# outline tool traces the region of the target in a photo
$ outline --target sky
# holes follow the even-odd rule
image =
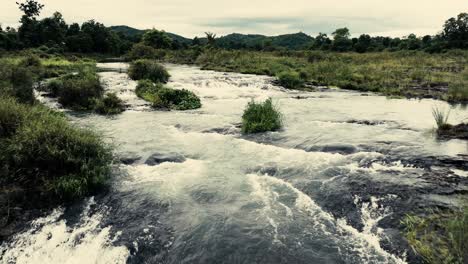
[[[45,7],[40,17],[49,16],[56,11],[62,12],[67,23],[82,22],[93,19],[103,23],[107,26],[116,25],[126,25],[141,29],[156,28],[188,37],[201,36],[208,30],[220,36],[235,32],[242,33],[273,35],[301,32],[314,36],[320,32],[330,34],[337,28],[348,26],[353,36],[365,33],[372,35],[402,37],[412,33],[419,35],[436,34],[440,31],[445,20],[462,12],[468,12],[468,0],[267,0],[124,0],[39,0]],[[17,26],[21,14],[13,0],[0,0],[0,23],[4,26]]]

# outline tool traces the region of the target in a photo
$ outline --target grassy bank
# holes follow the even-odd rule
[[[102,141],[101,136],[92,131],[79,128],[71,124],[63,114],[51,110],[37,102],[34,97],[33,85],[43,79],[52,75],[64,76],[58,78],[79,78],[75,85],[77,90],[85,89],[86,79],[77,77],[83,69],[93,67],[94,63],[83,61],[72,62],[67,59],[58,57],[44,59],[29,54],[20,56],[16,55],[0,58],[0,240],[12,234],[19,222],[28,220],[31,211],[38,211],[65,202],[72,201],[92,193],[104,186],[111,173],[112,153],[110,147]],[[73,104],[83,99],[80,92],[68,97]],[[101,103],[113,106],[114,98],[104,97]],[[57,86],[56,94],[71,93],[71,89],[62,90]]]
[[[405,228],[405,236],[412,248],[423,258],[426,263],[435,264],[462,264],[468,262],[468,207],[463,210],[454,212],[440,213],[434,213],[428,216],[423,217],[417,216],[407,216],[402,222]]]
[[[200,66],[204,69],[266,75],[277,77],[280,84],[288,88],[302,89],[317,85],[335,86],[346,89],[377,92],[387,95],[417,98],[430,97],[455,102],[468,102],[468,51],[455,50],[439,54],[431,54],[419,51],[382,52],[374,53],[336,53],[320,51],[276,52],[234,51],[211,49],[191,49],[193,50],[172,51],[160,50],[144,51],[129,53],[134,57],[140,56],[153,58],[172,63],[192,63]]]

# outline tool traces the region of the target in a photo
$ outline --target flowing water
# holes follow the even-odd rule
[[[134,94],[136,83],[119,70],[127,66],[116,62],[98,65],[106,70],[99,75],[107,90],[115,92],[128,104],[128,110],[119,115],[111,117],[70,113],[72,120],[81,126],[88,126],[102,132],[116,147],[116,151],[128,165],[118,165],[110,192],[68,208],[58,208],[48,216],[36,220],[22,233],[0,247],[1,263],[332,263],[405,263],[409,260],[398,229],[398,221],[406,212],[427,206],[456,207],[459,198],[451,194],[466,190],[467,170],[463,159],[468,152],[467,143],[459,140],[437,141],[433,134],[432,106],[448,107],[445,103],[431,100],[388,99],[381,96],[329,89],[317,92],[290,91],[273,85],[269,77],[205,71],[189,66],[167,65],[171,76],[170,87],[189,89],[201,97],[203,108],[191,111],[154,111]],[[283,114],[285,128],[281,131],[245,136],[240,133],[239,125],[244,107],[251,99],[263,100],[272,97]],[[459,184],[442,187],[430,176],[436,172],[458,180]],[[176,159],[153,166],[144,163],[154,153]],[[466,118],[466,110],[457,107],[451,111],[451,121],[458,122]],[[53,107],[57,105],[45,97],[38,97]]]

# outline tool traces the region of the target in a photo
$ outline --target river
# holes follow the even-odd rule
[[[399,231],[399,221],[404,214],[430,207],[446,208],[459,205],[457,194],[467,190],[468,165],[464,161],[468,152],[468,144],[462,140],[439,141],[434,138],[433,106],[448,108],[446,103],[429,99],[418,100],[390,99],[370,93],[325,89],[315,92],[292,91],[273,85],[270,77],[206,71],[193,66],[167,65],[171,77],[168,87],[189,89],[201,97],[203,108],[190,111],[155,111],[134,94],[135,84],[122,70],[128,65],[119,63],[98,64],[104,71],[99,74],[107,90],[115,92],[129,107],[124,113],[111,117],[67,112],[74,123],[101,131],[125,163],[116,166],[110,191],[66,208],[58,208],[49,215],[35,220],[21,233],[0,247],[1,263],[320,263],[408,263],[412,259]],[[243,109],[250,100],[263,100],[272,97],[283,114],[284,130],[246,136],[239,132]],[[450,122],[457,123],[467,118],[466,109],[459,107],[451,110]],[[154,154],[174,160],[152,166],[144,162]],[[52,107],[58,106],[50,98],[38,97]],[[444,178],[459,179],[456,183],[439,184]]]

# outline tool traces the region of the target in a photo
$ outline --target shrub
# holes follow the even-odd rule
[[[154,105],[155,107],[162,106],[168,106],[171,108],[178,110],[185,110],[196,109],[201,107],[201,102],[198,96],[197,96],[192,92],[185,89],[179,90],[177,89],[163,88],[158,91],[157,95],[161,102],[156,101]]]
[[[33,88],[34,78],[33,74],[28,68],[18,66],[13,68],[10,78],[13,90],[11,95],[18,99],[21,103],[31,103],[35,100]]]
[[[138,60],[131,63],[128,74],[134,80],[138,80],[147,79],[156,82],[167,83],[170,76],[166,69],[161,65],[154,61],[148,60]]]
[[[282,117],[280,111],[274,106],[271,97],[262,103],[257,103],[254,101],[249,102],[243,114],[242,119],[242,133],[255,133],[269,131],[274,131],[280,129],[282,126]]]
[[[28,55],[22,59],[19,65],[19,66],[26,67],[40,67],[41,65],[41,61],[39,57],[35,55],[31,54]]]
[[[294,71],[285,71],[280,73],[277,77],[280,84],[286,88],[290,88],[293,89],[302,87],[304,84],[304,79],[301,78],[301,74],[298,73]]]
[[[147,101],[151,102],[154,108],[169,108],[179,110],[183,110],[196,109],[201,107],[201,102],[199,98],[192,92],[184,89],[180,90],[168,88],[159,83],[154,83],[148,80],[140,80],[137,86],[135,91],[137,96]]]
[[[146,80],[139,80],[135,91],[138,97],[150,102],[153,102],[157,100],[157,94],[159,90],[163,88],[163,84],[157,83],[156,84],[149,80],[144,79]]]
[[[58,95],[60,90],[63,89],[64,83],[63,85],[63,81],[59,78],[57,78],[49,81],[45,84],[44,91],[49,93],[52,96],[57,97]]]
[[[138,43],[138,44],[133,45],[132,49],[130,50],[126,56],[126,58],[130,60],[143,59],[154,59],[157,57],[157,53],[155,49],[142,43]]]
[[[95,103],[95,111],[100,114],[109,115],[119,114],[125,110],[125,106],[122,100],[114,93],[109,93],[101,99],[97,99]]]
[[[83,110],[90,110],[94,109],[94,105],[96,100],[101,98],[104,90],[100,83],[99,78],[94,70],[87,68],[82,70],[77,74],[70,74],[65,76],[61,78],[63,86],[58,88],[58,100],[62,105],[66,107],[70,107],[74,109]]]
[[[50,110],[42,106],[29,106],[19,104],[12,99],[2,98],[0,102],[0,126],[2,130],[0,140],[0,163],[2,167],[0,171],[0,181],[5,184],[13,184],[23,188],[32,194],[35,193],[52,198],[69,199],[77,198],[87,194],[103,184],[109,176],[112,157],[110,149],[106,146],[98,135],[88,130],[77,128],[69,124],[65,117],[61,114]]]

